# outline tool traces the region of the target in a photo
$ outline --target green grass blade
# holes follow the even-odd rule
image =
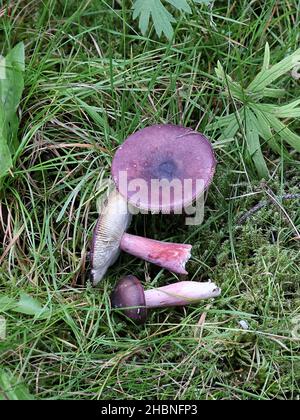
[[[270,113],[265,113],[266,118],[268,119],[269,123],[280,137],[291,146],[298,152],[300,152],[300,136],[295,133],[292,131],[282,122],[274,115]]]
[[[269,172],[262,152],[258,133],[257,128],[259,125],[258,120],[250,109],[246,108],[245,111],[245,132],[248,150],[253,161],[255,165],[258,175],[262,178],[268,179],[269,175]]]
[[[277,117],[286,119],[287,118],[299,118],[300,116],[300,107],[297,106],[300,104],[300,99],[298,99],[285,105],[278,106],[278,105],[262,103],[258,104],[259,109],[263,110],[267,113],[273,114]]]
[[[260,135],[271,148],[275,153],[281,154],[281,147],[276,140],[275,136],[272,132],[268,119],[266,117],[263,112],[261,112],[256,106],[252,108],[252,109],[256,116],[257,120],[257,131],[258,129]]]
[[[18,145],[17,138],[17,133],[19,125],[19,121],[16,114],[17,109],[21,100],[22,94],[24,87],[24,78],[23,74],[25,69],[25,57],[24,44],[21,42],[14,47],[7,55],[5,58],[5,76],[2,80],[0,77],[0,107],[4,108],[5,118],[5,123],[7,126],[7,144],[12,153],[15,151]]]

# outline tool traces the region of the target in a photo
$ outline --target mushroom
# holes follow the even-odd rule
[[[155,125],[138,131],[129,137],[116,151],[112,164],[112,175],[117,189],[124,198],[134,207],[148,211],[157,212],[172,212],[179,211],[193,203],[208,187],[212,180],[215,172],[216,162],[211,144],[204,135],[188,128],[174,125]],[[163,187],[159,188],[159,181],[168,181],[173,188],[172,194],[167,195],[163,193]],[[137,192],[137,185],[145,187]]]
[[[117,285],[111,296],[111,304],[114,309],[123,309],[122,313],[137,324],[143,324],[147,317],[147,310],[153,308],[157,308],[178,306],[182,306],[192,304],[204,299],[218,297],[221,293],[221,289],[211,282],[206,282],[202,283],[194,281],[184,281],[157,288],[144,291],[144,289],[138,278],[132,275],[129,275],[122,278]]]
[[[179,274],[186,274],[185,265],[191,255],[192,245],[163,242],[125,233],[129,226],[131,219],[131,215],[128,210],[127,202],[115,189],[108,198],[94,230],[93,235],[90,257],[92,267],[91,274],[91,278],[94,285],[97,285],[103,278],[107,270],[116,260],[121,250],[167,269],[172,272]]]
[[[130,212],[128,208],[128,203],[134,208],[148,211],[169,213],[181,211],[188,206],[201,195],[211,182],[214,174],[216,163],[211,145],[204,135],[187,128],[173,125],[156,125],[138,131],[132,135],[118,148],[112,163],[112,175],[117,189],[109,197],[104,212],[100,216],[94,231],[91,255],[92,269],[92,277],[94,285],[101,281],[108,267],[113,264],[121,250],[179,274],[186,274],[185,265],[191,255],[192,245],[163,242],[124,233],[130,224]],[[170,187],[168,196],[164,193],[162,185],[167,182]]]

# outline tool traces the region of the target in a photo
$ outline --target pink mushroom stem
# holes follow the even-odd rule
[[[154,308],[176,306],[182,306],[194,303],[200,300],[218,297],[221,293],[221,289],[212,282],[207,282],[203,283],[192,281],[183,281],[155,289],[145,290],[145,300],[147,308]]]
[[[187,244],[182,244],[163,242],[125,233],[124,233],[119,247],[124,251],[130,254],[167,269],[172,272],[180,274],[188,274],[184,266],[191,256],[191,250],[192,246]]]

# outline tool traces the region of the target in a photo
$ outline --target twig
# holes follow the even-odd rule
[[[295,194],[289,193],[291,194],[286,194],[281,196],[271,197],[274,199],[264,200],[262,201],[257,204],[238,219],[237,224],[241,225],[245,223],[247,219],[254,215],[256,212],[265,207],[271,204],[274,204],[274,200],[275,198],[277,202],[280,201],[289,200],[300,199],[300,193],[293,193]],[[281,210],[283,209],[280,206]]]

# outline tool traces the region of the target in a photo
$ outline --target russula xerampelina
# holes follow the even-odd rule
[[[133,206],[144,210],[156,212],[172,212],[183,209],[197,199],[210,184],[214,176],[216,161],[211,144],[203,134],[184,127],[168,124],[166,125],[156,125],[142,129],[131,135],[116,151],[112,164],[112,175],[117,189],[124,198]],[[152,190],[156,185],[154,181],[163,179],[169,181],[178,180],[183,187],[186,181],[190,179],[191,187],[185,193],[177,196],[164,197],[161,190],[159,194],[154,194]],[[128,188],[131,182],[134,184],[136,180],[142,180],[147,187],[137,195],[135,190]],[[126,174],[126,182],[124,182],[124,174]]]
[[[191,255],[191,245],[170,243],[150,239],[133,235],[126,233],[131,217],[128,205],[151,212],[177,212],[189,205],[195,200],[207,189],[213,178],[216,162],[211,144],[204,135],[187,128],[173,125],[156,125],[138,131],[132,135],[118,148],[112,163],[112,174],[116,189],[107,199],[107,203],[100,216],[93,234],[91,258],[93,285],[99,283],[110,265],[114,263],[120,250],[155,264],[177,274],[186,274],[185,265]],[[174,190],[167,198],[159,188],[157,193],[153,193],[153,189],[159,182],[165,180],[169,182],[175,181],[184,186],[188,180],[190,186],[179,195],[175,195]],[[142,182],[146,189],[140,189],[137,200],[137,194],[128,187],[138,180]]]
[[[147,309],[179,306],[183,306],[196,303],[204,299],[208,299],[218,297],[221,293],[221,289],[212,282],[208,282],[184,281],[171,284],[158,288],[151,289],[145,291],[141,283],[138,278],[132,275],[129,275],[122,278],[116,286],[111,296],[111,304],[114,309],[119,309],[122,314],[137,324],[141,324],[145,322],[147,318]]]

